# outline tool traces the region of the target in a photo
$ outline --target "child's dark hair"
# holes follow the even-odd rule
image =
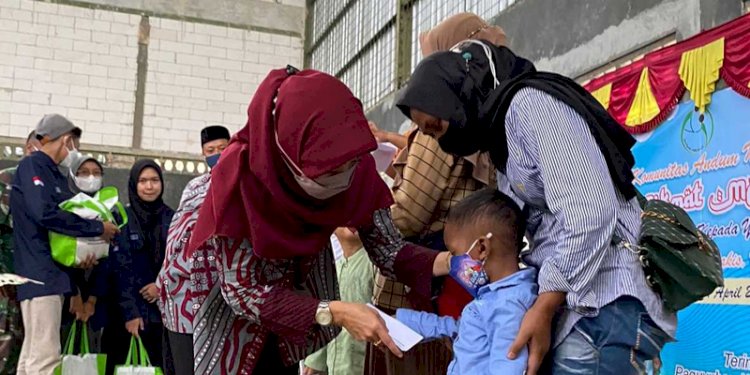
[[[524,245],[523,240],[526,228],[526,220],[525,215],[513,199],[493,188],[485,188],[474,193],[468,196],[451,208],[447,217],[447,222],[459,226],[471,225],[481,220],[490,219],[508,229],[508,233],[513,233],[515,238],[507,240],[514,242],[519,253],[522,249]]]

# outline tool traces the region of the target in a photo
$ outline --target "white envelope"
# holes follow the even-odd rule
[[[387,142],[385,143],[379,143],[378,148],[371,153],[375,160],[376,164],[376,168],[378,172],[384,172],[392,162],[395,156],[399,149],[391,143]]]
[[[390,335],[400,350],[404,352],[408,351],[418,343],[423,340],[423,336],[414,331],[410,328],[394,318],[378,309],[371,304],[367,304],[367,306],[377,311],[386,323],[386,326]]]

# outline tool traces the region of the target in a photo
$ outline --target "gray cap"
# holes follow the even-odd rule
[[[53,140],[68,133],[73,133],[76,137],[80,137],[82,133],[81,129],[77,127],[65,117],[58,114],[48,114],[43,117],[36,126],[35,131],[38,138],[46,136]]]

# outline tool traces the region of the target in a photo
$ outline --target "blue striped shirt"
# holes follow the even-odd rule
[[[631,242],[636,242],[639,234],[641,210],[636,199],[627,200],[614,186],[604,158],[585,121],[568,105],[537,89],[523,88],[512,99],[505,121],[509,154],[505,175],[498,173],[498,189],[514,198],[522,206],[529,206],[528,238],[530,243],[529,251],[523,254],[523,261],[539,270],[539,293],[552,292],[567,292],[566,305],[558,323],[554,345],[561,343],[579,319],[597,315],[600,308],[623,296],[631,296],[640,300],[655,323],[673,338],[676,330],[676,314],[664,309],[661,299],[647,284],[637,255],[611,241],[614,233]]]

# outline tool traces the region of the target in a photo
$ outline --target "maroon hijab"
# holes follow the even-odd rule
[[[255,254],[268,258],[284,258],[312,255],[323,249],[337,227],[356,227],[371,224],[374,211],[392,205],[391,193],[378,174],[370,154],[377,146],[359,102],[345,85],[332,76],[310,69],[290,76],[285,69],[273,70],[260,85],[249,106],[247,125],[236,134],[222,154],[220,161],[212,171],[212,183],[200,212],[189,246],[189,254],[213,236],[223,236],[235,239],[249,238]],[[357,157],[361,160],[356,168],[349,189],[327,200],[318,200],[307,195],[299,186],[282,158],[274,137],[274,125],[283,149],[309,178],[316,178]]]

